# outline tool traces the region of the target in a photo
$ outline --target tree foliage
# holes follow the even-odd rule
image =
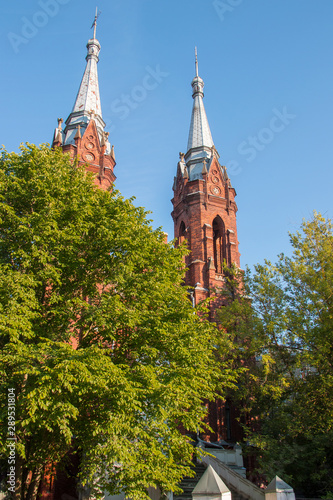
[[[245,282],[246,297],[238,287],[238,299],[230,302],[223,312],[230,334],[234,337],[243,332],[243,343],[237,353],[248,363],[247,372],[235,396],[248,415],[247,428],[248,452],[256,453],[260,471],[265,473],[269,480],[277,474],[308,496],[320,497],[333,491],[333,483],[331,473],[333,466],[333,295],[333,245],[332,222],[315,213],[312,220],[304,221],[299,232],[290,235],[293,252],[291,257],[281,254],[276,265],[266,261],[264,265],[256,265],[254,274],[248,273]]]
[[[58,150],[28,145],[19,154],[2,152],[0,163],[0,312],[1,427],[2,465],[6,467],[8,453],[7,442],[7,388],[14,388],[16,396],[16,452],[17,479],[16,498],[34,498],[42,474],[72,450],[80,455],[80,483],[116,491],[123,490],[134,499],[144,499],[148,486],[158,486],[163,491],[174,490],[191,459],[192,447],[179,428],[193,431],[202,428],[205,411],[204,398],[211,399],[218,378],[220,388],[229,383],[233,373],[225,373],[217,367],[214,346],[227,350],[229,345],[203,316],[195,314],[182,284],[184,248],[175,249],[164,241],[163,232],[152,229],[143,209],[135,207],[116,192],[104,192],[96,188],[89,174],[71,163],[68,157]]]

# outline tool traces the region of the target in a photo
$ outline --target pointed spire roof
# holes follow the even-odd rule
[[[206,160],[206,169],[208,174],[215,149],[208,121],[203,102],[204,93],[203,92],[204,84],[203,79],[199,76],[197,50],[195,47],[195,76],[191,83],[193,90],[192,97],[194,99],[186,154],[185,159],[189,175],[189,181],[204,177],[202,177],[204,166],[203,162]]]
[[[230,491],[218,474],[217,474],[210,464],[194,489],[192,493],[194,499],[198,497],[202,498],[206,496],[210,498],[224,498],[226,497],[231,499]]]
[[[284,481],[280,478],[280,477],[276,476],[275,477],[269,484],[265,490],[265,493],[272,492],[293,492],[293,488]]]
[[[195,76],[191,83],[193,90],[192,98],[194,99],[189,134],[187,148],[187,157],[193,149],[200,149],[204,154],[205,148],[209,149],[214,145],[203,102],[204,92],[203,94],[204,83],[198,72],[198,65],[197,50],[195,47]],[[208,155],[203,154],[203,158]]]
[[[295,494],[293,488],[276,475],[275,478],[270,482],[265,491],[265,500],[295,500]]]
[[[83,133],[91,119],[95,120],[99,136],[101,141],[104,132],[105,124],[102,117],[99,88],[97,66],[99,59],[99,53],[101,48],[100,44],[96,38],[96,30],[98,14],[96,9],[95,19],[92,25],[94,29],[93,38],[89,39],[87,45],[86,67],[80,85],[72,111],[66,121],[65,136],[64,144],[69,144],[73,142],[78,125],[83,129]]]

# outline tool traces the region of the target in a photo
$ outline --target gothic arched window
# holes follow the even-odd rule
[[[224,261],[225,261],[227,256],[226,251],[226,246],[225,227],[223,221],[218,215],[213,221],[213,241],[214,263],[215,269],[217,273],[222,273],[222,269]]]
[[[186,229],[184,221],[182,221],[179,228],[179,236],[178,234],[179,244],[181,244],[185,239],[185,233]]]

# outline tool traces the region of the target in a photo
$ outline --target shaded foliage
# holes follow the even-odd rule
[[[243,288],[238,287],[235,281],[236,297],[221,313],[222,322],[226,325],[231,339],[242,339],[240,347],[236,349],[238,356],[248,368],[234,396],[246,413],[247,453],[257,456],[260,472],[264,473],[269,480],[277,474],[306,496],[322,497],[333,491],[332,471],[333,467],[333,370],[333,245],[332,222],[315,213],[313,220],[303,222],[300,232],[290,235],[293,251],[291,258],[281,254],[276,265],[266,261],[264,265],[257,265],[253,274],[247,271]]]

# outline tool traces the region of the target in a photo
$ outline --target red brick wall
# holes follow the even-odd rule
[[[95,176],[95,184],[103,190],[107,190],[111,187],[115,180],[114,168],[116,163],[115,160],[111,154],[105,154],[106,146],[101,144],[99,138],[95,122],[92,118],[89,123],[83,134],[83,136],[75,139],[75,144],[70,144],[62,146],[60,143],[53,142],[53,147],[57,146],[61,146],[64,153],[69,153],[70,157],[73,161],[78,160],[78,165],[86,165],[87,171],[92,172]]]
[[[175,238],[179,237],[181,223],[184,222],[186,230],[184,234],[191,252],[186,261],[189,269],[186,278],[186,285],[195,287],[198,282],[202,285],[196,287],[195,294],[198,300],[211,296],[210,289],[223,286],[223,275],[215,271],[214,264],[210,264],[210,259],[214,259],[213,240],[213,221],[218,216],[222,219],[225,229],[225,245],[227,256],[227,264],[235,263],[239,268],[240,264],[240,257],[238,246],[236,217],[237,207],[235,200],[236,192],[231,186],[223,168],[218,163],[216,158],[214,157],[208,174],[203,174],[204,178],[191,181],[183,179],[179,168],[175,184],[172,215],[174,222]]]
[[[212,289],[223,287],[223,272],[216,272],[214,263],[213,234],[213,221],[218,215],[221,219],[225,229],[224,240],[228,266],[233,263],[240,267],[240,254],[238,249],[237,226],[236,218],[237,208],[235,201],[236,192],[231,186],[224,167],[220,166],[215,156],[210,166],[209,173],[203,173],[203,179],[197,179],[189,182],[181,173],[180,167],[178,168],[174,186],[173,210],[172,215],[174,222],[175,239],[186,239],[191,253],[186,259],[186,264],[189,269],[185,278],[186,285],[195,289],[194,293],[196,303],[210,297],[217,297],[210,304],[211,313],[210,318],[214,320],[216,310],[223,304],[223,299],[215,295]],[[212,441],[223,439],[233,441],[240,441],[243,437],[238,421],[239,413],[230,402],[228,410],[223,400],[217,400],[208,404],[209,411],[208,422],[213,431],[203,437]],[[226,410],[230,416],[230,428],[228,433],[226,423]],[[186,230],[180,238],[180,225],[184,222]]]

